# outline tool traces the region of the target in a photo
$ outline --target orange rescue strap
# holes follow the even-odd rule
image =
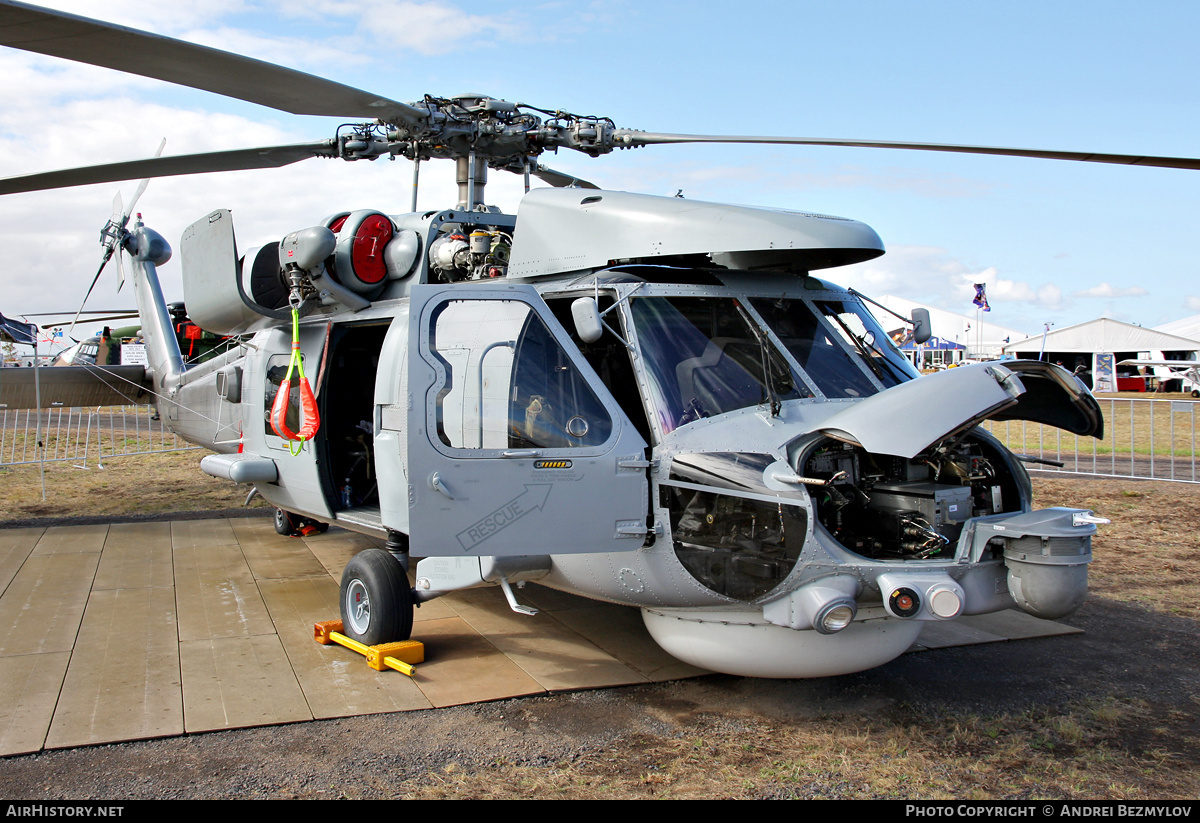
[[[293,328],[292,352],[288,370],[274,399],[270,418],[273,429],[278,436],[288,441],[289,450],[293,456],[300,454],[304,441],[311,439],[319,429],[320,420],[315,397],[304,372],[299,340],[299,317],[297,308],[292,308]],[[298,385],[300,392],[300,430],[294,433],[288,426],[286,420],[288,410],[293,370],[298,372]],[[298,447],[293,448],[292,442],[300,443]]]

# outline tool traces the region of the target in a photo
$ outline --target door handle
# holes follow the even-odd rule
[[[450,500],[454,500],[454,497],[444,485],[438,472],[434,472],[430,478],[430,483],[433,489],[444,495]]]

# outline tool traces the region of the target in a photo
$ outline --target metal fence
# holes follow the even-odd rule
[[[1022,421],[988,422],[984,426],[1015,453],[1064,464],[1060,467],[1044,464],[1028,463],[1029,470],[1200,483],[1200,472],[1197,468],[1197,412],[1200,402],[1189,400],[1098,398],[1104,417],[1104,439],[1077,436],[1056,428]]]
[[[73,461],[85,467],[91,462],[102,468],[104,460],[112,457],[199,448],[172,434],[155,415],[155,408],[146,406],[40,409],[42,453],[39,453],[37,429],[39,410],[0,410],[0,466],[35,464],[41,461]]]
[[[1023,421],[987,422],[983,426],[1015,453],[1064,465],[1060,466],[1034,463],[1027,465],[1032,471],[1040,471],[1200,483],[1200,469],[1197,465],[1197,401],[1117,398],[1099,398],[1106,426],[1103,440],[1076,436],[1057,428]],[[42,440],[46,461],[74,461],[85,466],[90,462],[100,466],[111,457],[199,448],[172,434],[155,415],[153,406],[42,409]],[[0,466],[39,463],[36,432],[37,410],[0,410]]]

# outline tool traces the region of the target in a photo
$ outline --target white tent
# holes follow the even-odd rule
[[[1168,355],[1173,359],[1195,359],[1200,343],[1185,337],[1165,333],[1108,318],[1094,320],[1050,332],[1043,336],[1030,337],[1004,346],[1004,353],[1027,359],[1038,359],[1041,352],[1045,352],[1045,359],[1062,362],[1069,369],[1081,364],[1091,369],[1095,391],[1112,391],[1124,387],[1118,384],[1116,364],[1120,359],[1134,359],[1141,355],[1162,357]]]
[[[1185,318],[1155,327],[1155,330],[1165,333],[1177,336],[1185,337],[1193,340],[1200,341],[1200,315],[1193,315],[1193,316]]]

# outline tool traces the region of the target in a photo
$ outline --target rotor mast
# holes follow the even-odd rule
[[[456,158],[456,180],[458,187],[459,202],[457,208],[461,210],[473,211],[484,202],[484,192],[487,181],[487,164],[479,159],[473,150],[467,157],[460,156]]]

